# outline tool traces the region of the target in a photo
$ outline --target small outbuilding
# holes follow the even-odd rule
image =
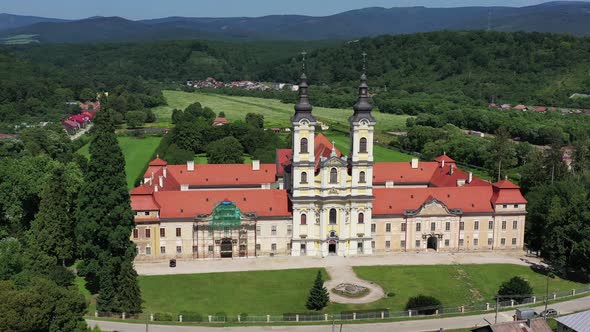
[[[585,311],[569,315],[560,317],[556,319],[557,323],[557,332],[590,332],[590,310]]]

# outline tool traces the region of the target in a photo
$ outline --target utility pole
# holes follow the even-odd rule
[[[149,328],[149,316],[146,312],[146,327],[145,331],[148,332]]]
[[[497,323],[499,308],[499,297],[500,299],[499,295],[496,295],[496,308],[494,324],[498,324]]]

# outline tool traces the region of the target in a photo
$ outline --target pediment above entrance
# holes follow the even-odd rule
[[[462,213],[461,209],[451,209],[442,202],[434,198],[428,198],[417,210],[406,210],[404,214],[407,216],[446,216],[461,215]]]
[[[349,164],[347,164],[347,160],[345,158],[341,158],[334,156],[333,156],[321,161],[320,166],[323,167],[345,167]]]

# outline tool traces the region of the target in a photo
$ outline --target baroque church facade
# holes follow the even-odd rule
[[[174,258],[194,259],[250,257],[279,255],[306,256],[395,254],[396,252],[506,250],[523,250],[526,202],[518,186],[506,180],[492,184],[461,170],[450,156],[442,155],[433,161],[389,162],[374,162],[373,137],[376,121],[372,114],[366,75],[361,76],[358,100],[349,119],[350,131],[349,156],[344,156],[322,133],[316,133],[316,121],[308,95],[307,77],[304,72],[300,79],[299,97],[292,119],[292,149],[278,149],[275,164],[261,164],[254,160],[251,165],[196,165],[191,160],[184,165],[170,165],[158,158],[150,162],[143,184],[131,191],[131,204],[135,214],[136,226],[131,237],[138,247],[138,260],[152,260]]]

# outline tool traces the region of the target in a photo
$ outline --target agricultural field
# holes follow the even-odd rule
[[[226,118],[231,121],[244,120],[246,113],[258,113],[264,115],[266,127],[277,127],[286,128],[291,127],[290,119],[293,114],[293,104],[283,104],[279,100],[248,97],[244,97],[199,93],[191,93],[179,91],[164,90],[163,93],[169,105],[152,108],[157,118],[157,126],[169,126],[173,109],[184,109],[189,105],[195,102],[200,102],[203,106],[208,107],[217,113],[222,111],[226,114]],[[331,126],[335,126],[341,129],[347,130],[348,126],[347,118],[353,113],[352,104],[350,109],[342,109],[315,107],[313,112],[315,117]],[[411,116],[372,112],[377,121],[376,130],[383,132],[404,130],[406,126],[406,120]]]
[[[202,314],[214,314],[221,312],[231,315],[246,313],[258,315],[307,312],[305,302],[317,269],[301,269],[296,270],[240,272],[185,275],[151,276],[140,276],[139,280],[146,311],[176,313],[183,311],[190,311]],[[530,282],[536,294],[541,294],[545,292],[546,279],[544,275],[534,272],[529,267],[504,264],[486,265],[398,266],[380,266],[354,267],[355,271],[359,277],[376,282],[393,295],[373,303],[358,305],[330,304],[324,312],[339,312],[347,310],[379,309],[386,308],[393,311],[402,310],[409,297],[421,294],[434,296],[447,306],[492,302],[500,284],[514,276],[521,276]],[[556,278],[549,281],[550,292],[564,291],[582,287],[581,284]]]
[[[159,145],[162,138],[158,137],[135,138],[133,137],[118,137],[118,141],[123,153],[126,162],[125,169],[128,188],[132,190],[135,181],[150,160]],[[89,150],[89,143],[77,151],[88,158],[90,157]]]

